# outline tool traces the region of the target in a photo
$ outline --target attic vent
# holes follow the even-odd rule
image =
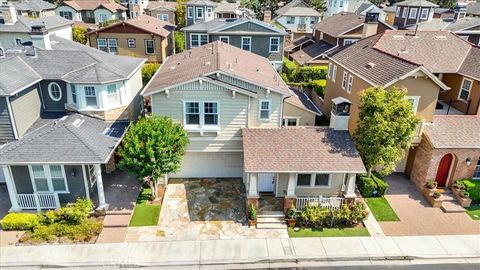
[[[110,136],[115,130],[115,128],[107,128],[101,133],[104,135]]]
[[[170,69],[173,70],[177,67],[174,66],[171,66]]]
[[[404,40],[404,36],[396,35],[394,35],[392,36],[393,40]]]
[[[83,119],[76,119],[72,124],[74,127],[78,128],[86,121]]]
[[[446,40],[447,39],[446,36],[435,36],[435,40]]]
[[[368,62],[366,65],[367,68],[371,68],[375,67],[376,64],[372,62]]]

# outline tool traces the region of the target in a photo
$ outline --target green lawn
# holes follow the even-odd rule
[[[365,198],[365,200],[373,215],[376,219],[378,221],[398,221],[400,220],[394,211],[389,204],[387,200],[383,197],[380,197],[376,198]]]
[[[358,228],[333,228],[311,229],[302,229],[296,233],[292,228],[288,228],[288,233],[290,237],[342,237],[365,236],[370,236],[368,230],[365,228],[362,227]]]
[[[467,214],[474,220],[480,220],[480,205],[473,205],[465,209],[467,209]]]
[[[142,192],[139,194],[129,226],[152,226],[157,225],[159,217],[160,211],[160,205],[153,205],[147,204],[149,198],[150,190],[149,188],[143,188]]]

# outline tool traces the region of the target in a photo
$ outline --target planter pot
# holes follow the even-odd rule
[[[442,200],[439,198],[435,198],[430,195],[426,196],[425,196],[430,205],[434,208],[440,208],[442,204]]]
[[[256,227],[256,220],[250,220],[249,218],[249,227]]]
[[[472,200],[469,198],[465,198],[461,196],[461,190],[456,188],[453,188],[452,191],[458,203],[463,207],[469,207],[471,204]]]
[[[286,219],[286,220],[288,227],[295,227],[296,223],[296,220],[294,219]]]
[[[436,188],[430,189],[429,188],[425,186],[422,193],[423,193],[424,196],[431,196],[436,190]]]

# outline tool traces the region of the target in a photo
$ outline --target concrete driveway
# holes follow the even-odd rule
[[[412,183],[403,174],[394,174],[386,178],[391,187],[385,196],[388,201],[400,219],[400,222],[379,222],[379,223],[386,236],[443,235],[480,234],[480,221],[474,221],[465,213],[445,213],[439,208],[432,208]]]

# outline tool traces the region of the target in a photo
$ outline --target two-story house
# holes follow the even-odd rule
[[[71,21],[55,15],[46,17],[35,18],[31,18],[18,15],[14,5],[6,2],[2,4],[1,9],[3,17],[3,23],[0,23],[0,49],[3,51],[16,47],[20,47],[23,43],[32,41],[36,36],[31,27],[42,25],[48,32],[48,36],[57,36],[71,40],[72,38],[72,26],[73,22]]]
[[[302,0],[294,0],[281,8],[275,11],[276,16],[273,20],[274,23],[277,23],[283,27],[291,36],[292,40],[304,35],[312,35],[313,31],[313,26],[318,23],[321,19],[322,14],[316,10],[311,7]]]
[[[56,6],[54,4],[41,0],[22,0],[20,1],[16,1],[12,2],[16,9],[19,16],[21,16],[33,18],[46,17],[55,15],[55,10]]]
[[[429,1],[423,0],[406,0],[395,4],[396,6],[395,16],[393,22],[393,26],[399,29],[404,29],[409,27],[414,26],[420,23],[425,22],[432,20],[434,16],[434,10],[439,6]]]
[[[186,7],[186,27],[200,22],[207,22],[215,19],[214,10],[217,5],[217,3],[207,0],[192,0],[185,3]]]
[[[355,13],[361,15],[366,15],[367,12],[374,13],[379,13],[379,18],[382,22],[386,20],[386,12],[379,8],[377,6],[366,0],[326,0],[326,10],[324,13],[324,17],[329,17],[339,13],[344,12]]]
[[[123,7],[122,5],[118,4],[111,0],[67,0],[60,5],[55,9],[56,14],[60,16],[78,23],[93,27],[104,22],[115,20],[122,20],[126,19],[126,14],[127,8]]]
[[[173,32],[176,26],[167,22],[155,18],[147,15],[142,15],[131,19],[109,25],[87,33],[86,34],[90,46],[109,53],[135,57],[147,58],[149,62],[162,62],[170,55],[174,53],[174,41]]]
[[[469,3],[466,8],[467,8],[467,16],[474,17],[480,17],[480,3],[476,2],[472,2],[474,3]]]
[[[329,68],[324,102],[322,108],[325,113],[335,108],[335,99],[342,98],[350,103],[350,119],[347,127],[352,135],[355,131],[358,122],[359,92],[367,88],[377,86],[405,88],[408,92],[407,97],[412,103],[413,110],[422,122],[417,129],[411,146],[406,152],[406,158],[397,164],[397,171],[405,173],[421,190],[427,180],[434,179],[438,182],[440,187],[449,186],[456,180],[473,176],[480,153],[480,143],[477,130],[480,119],[479,63],[480,59],[480,48],[447,31],[387,31],[362,40],[334,52],[330,56]],[[447,104],[439,100],[452,97],[457,108],[442,108]],[[333,124],[342,119],[333,114],[327,116]],[[472,115],[444,116],[451,113]]]
[[[104,209],[108,207],[103,187],[102,172],[110,172],[115,170],[114,152],[131,120],[137,119],[144,100],[138,95],[142,87],[141,67],[146,59],[112,55],[56,36],[50,37],[44,33],[44,28],[40,26],[34,29],[37,36],[33,46],[24,46],[22,50],[7,51],[0,60],[0,142],[0,162],[2,178],[5,179],[11,204],[11,211],[51,209],[57,208],[66,203],[74,202],[78,198],[96,198],[95,205]]]
[[[328,197],[349,198],[355,197],[355,174],[365,172],[365,168],[344,125],[332,128],[324,127],[283,125],[285,112],[285,99],[291,98],[294,94],[286,85],[267,59],[256,54],[219,41],[217,41],[171,56],[166,60],[141,94],[151,99],[152,115],[167,116],[182,124],[188,133],[190,141],[180,169],[177,173],[169,175],[168,178],[230,178],[243,179],[248,203],[258,203],[259,196],[265,192],[284,199],[284,205],[288,209],[293,201],[322,196]],[[303,117],[292,110],[288,112],[289,117]],[[306,105],[304,110],[309,110]]]
[[[293,60],[298,66],[311,65],[327,65],[328,61],[327,57],[329,52],[337,48],[341,48],[349,45],[363,38],[380,33],[393,28],[384,22],[379,21],[379,13],[367,13],[366,16],[353,13],[342,12],[333,16],[325,18],[322,22],[318,23],[314,28],[313,42],[304,43],[297,41],[302,39],[295,40],[291,45],[286,48],[289,58]]]
[[[148,1],[147,7],[144,9],[144,13],[147,15],[151,16],[174,25],[176,24],[175,18],[175,14],[177,5],[177,2],[161,1]],[[136,17],[131,15],[130,18],[133,18]]]
[[[222,2],[216,3],[216,6],[214,10],[214,14],[215,18],[238,18],[247,16],[250,17],[254,17],[255,13],[251,10],[247,8],[241,6],[241,1],[231,2],[223,0]]]
[[[207,22],[198,23],[182,28],[182,30],[185,34],[185,48],[189,49],[201,46],[214,41],[218,40],[254,53],[269,59],[278,71],[282,68],[282,63],[284,43],[285,32],[281,29],[276,28],[271,25],[255,19],[246,18],[232,19],[221,19],[217,18]]]

